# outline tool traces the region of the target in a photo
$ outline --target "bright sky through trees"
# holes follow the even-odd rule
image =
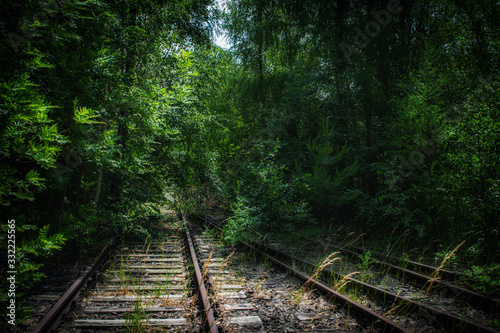
[[[231,46],[228,42],[224,34],[220,34],[222,35],[216,35],[214,36],[214,40],[215,44],[222,48],[227,49],[229,49]]]
[[[216,33],[214,32],[213,36],[215,44],[220,47],[224,49],[229,49],[231,46],[228,42],[227,38],[225,37],[227,32],[224,30],[220,33]],[[217,0],[217,5],[218,9],[224,12],[227,12],[227,7],[226,0]]]

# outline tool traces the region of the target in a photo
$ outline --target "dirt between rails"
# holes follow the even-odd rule
[[[366,328],[366,325],[355,320],[341,307],[332,303],[325,297],[314,291],[304,288],[299,279],[291,276],[270,264],[250,255],[243,248],[235,249],[230,247],[210,246],[217,243],[210,241],[202,241],[208,252],[214,251],[211,258],[229,258],[223,269],[227,275],[219,276],[213,274],[209,275],[212,299],[214,305],[217,322],[222,332],[283,332],[287,333],[304,332],[376,332],[377,330]],[[242,299],[227,299],[222,296],[218,296],[218,286],[224,284],[239,285],[243,288],[239,292],[246,296]],[[243,317],[245,316],[258,316],[262,322],[262,325],[239,326],[229,323],[233,317]],[[252,304],[254,309],[243,311],[224,311],[225,308],[238,303]],[[201,244],[198,238],[195,243]]]
[[[247,284],[253,292],[253,300],[258,306],[258,313],[263,323],[263,332],[320,332],[324,331],[347,332],[375,332],[374,330],[364,328],[338,306],[330,302],[318,293],[307,289],[299,290],[302,285],[298,279],[290,277],[273,267],[266,265],[262,267],[250,267],[242,272],[248,279]]]
[[[16,333],[22,333],[31,332],[57,301],[71,285],[91,263],[94,257],[89,256],[83,259],[76,259],[70,254],[61,254],[59,258],[60,263],[49,262],[44,264],[40,271],[47,276],[27,291],[19,291],[25,293],[23,299],[26,300],[23,304],[19,305],[22,309],[18,309],[18,313],[22,311],[28,311],[26,318],[22,323],[18,323],[14,326],[5,327],[0,327],[0,331]],[[164,218],[158,221],[152,221],[156,224],[155,228],[165,234],[172,234],[179,233],[182,227],[182,224],[177,223],[177,214],[172,210],[162,207],[161,212]],[[51,289],[50,285],[56,287]],[[101,248],[105,247],[102,244]]]

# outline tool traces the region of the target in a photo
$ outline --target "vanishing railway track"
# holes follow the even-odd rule
[[[337,251],[343,262],[337,262],[326,269],[326,273],[337,278],[342,278],[348,273],[358,271],[359,275],[348,279],[352,284],[373,295],[378,299],[391,300],[392,304],[398,306],[405,311],[411,312],[448,330],[474,332],[496,332],[495,328],[488,326],[492,322],[499,319],[500,301],[475,292],[455,283],[460,274],[445,270],[441,273],[441,268],[400,260],[404,267],[398,266],[396,257],[387,257],[392,263],[386,262],[383,255],[375,253],[377,260],[373,260],[368,267],[361,267],[364,254],[358,247],[356,252],[349,250],[337,243],[336,245],[327,244],[324,248],[324,256],[333,251]],[[272,244],[279,254],[292,258],[306,266],[312,267],[312,263],[321,258],[321,252],[317,248],[311,249],[306,248],[294,251],[288,251],[278,244]]]
[[[199,269],[188,231],[183,235],[175,235],[158,242],[135,243],[122,241],[113,252],[108,245],[102,252],[71,286],[36,327],[32,332],[79,332],[109,331],[118,332],[166,331],[173,332],[202,332],[205,326],[209,332],[218,332],[213,319],[209,317],[210,311],[206,310],[199,311],[198,301],[207,298],[200,275],[195,273]],[[83,292],[83,288],[91,276],[96,276],[97,283],[89,290]],[[211,305],[202,301],[203,306],[209,309]],[[109,260],[103,265],[111,251],[112,252]],[[68,315],[62,315],[69,311]]]
[[[408,267],[418,267],[418,263],[413,263],[405,268],[398,267],[395,263],[389,263],[378,260],[374,266],[382,271],[378,279],[373,272],[369,272],[370,279],[357,279],[356,274],[349,274],[360,270],[357,266],[343,263],[340,268],[338,261],[333,261],[318,271],[324,259],[335,250],[344,250],[330,245],[320,250],[316,247],[303,246],[299,249],[290,248],[271,241],[266,246],[250,240],[242,243],[305,281],[312,279],[310,275],[303,273],[303,271],[315,272],[316,280],[316,288],[336,298],[338,302],[345,304],[354,312],[364,317],[370,317],[375,321],[379,315],[379,321],[389,320],[384,329],[387,330],[391,323],[396,322],[409,331],[436,332],[499,332],[488,324],[498,319],[499,300],[489,298],[447,281],[441,280],[435,272],[430,272],[430,265],[423,268],[430,276],[412,271]],[[342,293],[333,290],[330,286],[337,285],[342,280]],[[354,295],[358,302],[353,302],[346,295]],[[445,277],[454,277],[453,272],[446,271]],[[346,250],[344,254],[354,255],[359,253]]]
[[[332,304],[331,296],[343,297],[315,280],[311,281],[306,273],[295,272],[296,277],[289,277],[279,269],[283,264],[269,256],[264,260],[268,265],[262,265],[255,253],[261,250],[250,247],[250,251],[236,251],[231,247],[217,246],[217,237],[203,234],[195,228],[194,242],[198,244],[204,272],[208,277],[208,284],[215,309],[219,326],[229,332],[239,331],[237,326],[244,326],[244,332],[361,332],[410,332],[401,326],[367,309],[357,308],[354,303],[350,303],[350,309],[343,309],[345,304]],[[309,284],[321,291],[327,290],[326,295],[316,294],[308,286]],[[302,277],[308,283],[301,282]],[[346,298],[342,299],[346,302],[351,302]]]

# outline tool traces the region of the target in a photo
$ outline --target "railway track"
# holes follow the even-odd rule
[[[33,309],[29,317],[24,322],[17,325],[16,329],[20,332],[27,332],[33,330],[32,326],[41,320],[68,289],[75,280],[77,279],[88,264],[78,263],[71,265],[65,265],[49,264],[44,267],[44,272],[47,276],[47,278],[33,286],[32,291],[26,294],[26,302],[22,307]]]
[[[203,233],[201,229],[193,227],[193,238],[200,255],[200,259],[204,277],[206,277],[210,300],[214,306],[217,324],[221,332],[369,332],[376,331],[369,328],[365,328],[345,311],[331,303],[326,297],[301,290],[299,280],[288,276],[282,272],[268,264],[258,261],[256,257],[232,247],[221,245],[216,237],[212,234]]]
[[[190,256],[195,252],[190,247],[190,235],[180,232],[156,242],[147,242],[141,243],[122,241],[113,252],[107,246],[102,252],[76,281],[71,286],[36,327],[33,332],[113,332],[153,332],[157,331],[182,332],[202,332],[209,322],[208,311],[201,310],[197,302],[203,298],[202,287],[203,283],[198,282],[196,274],[197,260]],[[94,275],[96,282],[92,288],[84,290],[85,283]],[[207,331],[217,332],[215,325]],[[208,308],[210,304],[202,304]],[[107,261],[101,268],[102,262]]]
[[[430,288],[433,293],[439,293],[440,296],[451,298],[461,302],[471,304],[476,308],[488,313],[496,313],[500,312],[500,300],[489,297],[470,290],[465,287],[455,283],[462,274],[451,271],[418,263],[410,260],[403,260],[402,262],[405,267],[402,267],[396,264],[397,257],[389,256],[385,256],[380,253],[374,252],[373,254],[377,259],[373,261],[373,264],[378,270],[387,271],[394,276],[401,276],[406,282],[410,283],[416,287],[422,289]],[[327,250],[332,251],[338,251],[352,259],[358,259],[367,253],[360,248],[355,246],[352,250],[343,247],[337,243],[332,244],[327,244]],[[384,260],[391,260],[391,263]]]
[[[407,268],[402,269],[393,264],[377,261],[377,268],[382,268],[384,273],[377,279],[372,271],[367,274],[372,278],[359,280],[356,276],[347,274],[361,270],[356,265],[341,264],[343,269],[339,268],[339,261],[335,261],[324,267],[316,277],[319,283],[316,287],[325,293],[334,295],[330,287],[344,280],[345,287],[342,294],[335,295],[339,301],[348,304],[352,308],[350,301],[345,299],[345,294],[355,298],[361,303],[354,306],[355,310],[358,306],[362,316],[374,316],[365,311],[367,307],[380,316],[391,319],[400,324],[408,330],[427,332],[433,331],[440,332],[499,332],[488,324],[498,319],[498,301],[473,292],[452,283],[411,271]],[[262,255],[306,281],[310,276],[301,271],[315,272],[329,254],[335,249],[328,247],[323,251],[318,251],[317,247],[302,247],[298,249],[286,247],[271,240],[266,246],[254,241],[246,241],[245,245],[254,249]],[[399,280],[387,275],[389,273],[403,277]],[[390,288],[397,284],[403,287]],[[447,276],[453,275],[448,272]]]
[[[368,267],[359,267],[366,253],[355,247],[356,251],[350,250],[337,243],[335,245],[329,244],[324,248],[324,255],[336,250],[346,263],[342,264],[337,263],[328,268],[329,275],[342,276],[348,272],[359,271],[360,275],[350,280],[364,289],[387,299],[387,295],[397,294],[398,303],[404,303],[408,307],[416,309],[429,319],[435,320],[446,328],[457,330],[462,329],[479,332],[492,332],[497,329],[488,325],[498,319],[500,310],[500,301],[467,289],[463,286],[456,283],[460,274],[440,268],[405,260],[399,260],[403,267],[396,264],[398,257],[385,256],[379,253],[375,253],[375,258]],[[292,254],[288,251],[287,255],[292,257],[307,258],[308,263],[318,260],[318,249],[313,250],[299,250]],[[367,282],[386,292],[379,292],[361,283]],[[280,248],[280,244],[275,244],[276,247]],[[387,259],[393,263],[383,261]]]
[[[472,307],[456,301],[459,299],[448,296],[456,294],[452,293],[446,294],[443,296],[432,293],[432,299],[428,294],[426,289],[413,288],[400,282],[392,280],[391,283],[403,285],[406,290],[404,294],[401,292],[395,293],[388,290],[387,285],[381,284],[375,285],[353,277],[338,272],[332,267],[326,267],[322,273],[322,276],[331,277],[333,281],[345,280],[349,282],[346,292],[358,288],[358,294],[357,298],[361,298],[359,295],[360,289],[365,298],[362,303],[366,305],[375,304],[382,301],[386,306],[380,306],[372,305],[371,308],[378,308],[378,313],[383,314],[411,330],[415,331],[414,323],[419,320],[427,322],[422,328],[422,332],[426,332],[432,329],[445,332],[451,331],[456,332],[496,332],[493,328],[485,326],[484,324],[473,321],[463,315],[456,315],[458,308]],[[267,251],[275,255],[288,261],[295,262],[297,266],[314,270],[318,266],[316,261],[304,259],[267,247]],[[408,318],[414,318],[407,323],[406,322]],[[429,301],[434,299],[438,299],[438,301]],[[354,268],[352,272],[356,271]]]
[[[58,302],[40,322],[33,332],[48,332],[57,327],[57,332],[153,332],[157,331],[188,332],[391,332],[496,332],[494,328],[486,326],[427,303],[423,298],[411,298],[354,278],[336,270],[333,264],[318,270],[318,251],[314,247],[294,251],[277,243],[266,246],[254,241],[243,242],[244,251],[221,245],[215,231],[208,232],[182,221],[183,230],[156,242],[120,242],[114,252],[109,245],[72,285]],[[97,274],[94,286],[85,292],[81,291],[96,269],[106,260],[109,251],[110,258]],[[353,288],[363,290],[364,295],[354,302],[348,295]],[[72,308],[59,325],[62,314]]]
[[[332,294],[322,295],[315,292],[297,276],[291,277],[279,269],[274,260],[260,261],[254,250],[236,251],[232,247],[218,246],[218,239],[212,234],[204,234],[198,229],[194,229],[194,240],[198,247],[204,273],[208,278],[209,293],[216,313],[218,325],[226,332],[309,332],[410,332],[399,325],[368,310],[363,311],[348,309],[342,305],[331,303]],[[322,289],[317,284],[316,289]]]
[[[58,332],[153,332],[157,331],[180,332],[332,332],[380,332],[385,331],[365,318],[354,318],[339,306],[332,304],[328,298],[302,288],[300,281],[265,263],[258,262],[255,257],[229,247],[222,247],[215,237],[205,234],[198,228],[193,228],[193,237],[186,223],[185,233],[174,235],[157,242],[134,243],[122,241],[113,252],[108,246],[69,289],[65,294],[72,297],[63,297],[58,301],[64,303],[64,307],[55,307],[40,322],[33,332],[46,332],[54,330]],[[81,290],[94,274],[96,282],[89,290]],[[110,258],[96,274],[92,272],[105,260],[109,250]],[[61,320],[62,312],[70,310]],[[77,294],[82,295],[75,301]]]

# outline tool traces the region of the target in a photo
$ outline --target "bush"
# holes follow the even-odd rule
[[[226,227],[225,236],[227,241],[234,242],[239,238],[242,232],[252,229],[264,233],[274,232],[282,230],[290,229],[297,225],[314,222],[310,214],[308,205],[299,199],[297,185],[294,181],[286,182],[283,175],[284,167],[275,165],[271,163],[251,163],[246,166],[235,187],[236,196],[233,207],[234,216],[229,221]]]

